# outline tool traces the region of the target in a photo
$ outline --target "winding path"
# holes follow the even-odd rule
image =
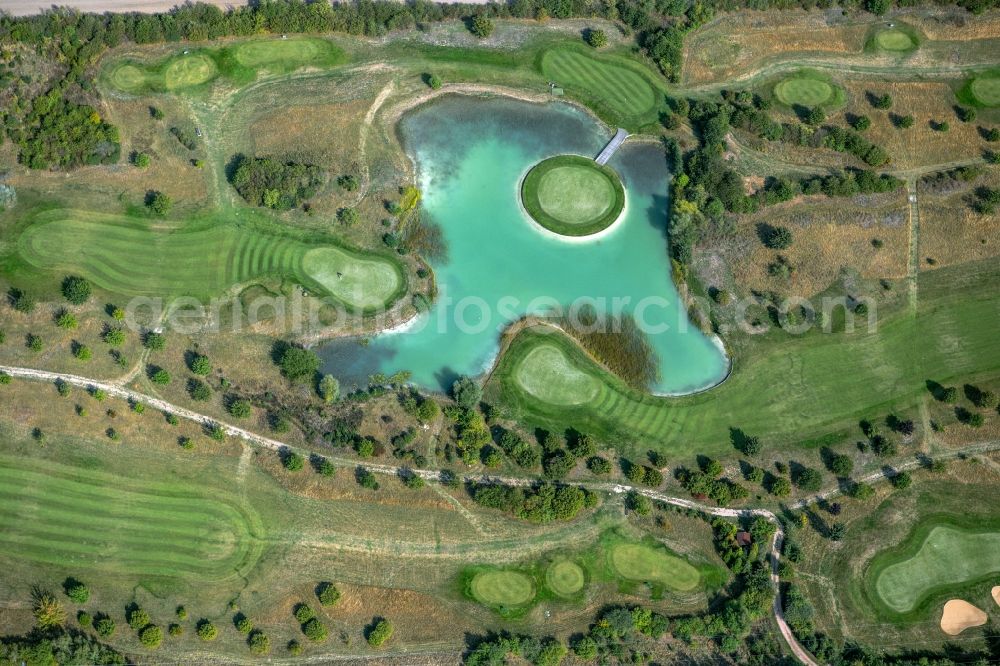
[[[778,570],[784,533],[780,522],[775,514],[763,509],[733,509],[707,506],[684,498],[670,496],[651,489],[611,483],[573,482],[590,490],[622,494],[633,491],[654,500],[715,516],[734,518],[753,516],[764,517],[776,526],[770,553],[771,581],[774,594],[773,613],[780,632],[795,657],[806,666],[821,666],[798,642],[784,618],[780,595]],[[127,389],[117,383],[95,380],[82,376],[21,367],[0,365],[0,371],[17,378],[53,382],[58,380],[85,389],[99,389],[114,397],[143,404],[203,425],[222,427],[227,434],[275,451],[297,449],[284,443],[220,421],[149,395]],[[406,471],[429,481],[437,481],[441,477],[438,470],[413,469],[390,465],[363,463],[349,459],[328,456],[331,461],[346,465],[361,466],[375,473],[397,476]],[[462,478],[467,481],[485,481],[524,486],[537,482],[531,478],[466,475]],[[305,453],[313,452],[301,449]]]

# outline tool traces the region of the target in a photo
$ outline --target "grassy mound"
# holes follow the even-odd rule
[[[869,570],[869,578],[873,590],[884,608],[896,615],[905,615],[926,606],[929,601],[942,596],[959,594],[964,587],[977,584],[1000,575],[1000,531],[978,531],[967,525],[954,524],[947,518],[924,520],[900,548],[875,557]]]
[[[611,567],[626,580],[660,583],[669,588],[679,591],[688,591],[697,587],[701,579],[698,570],[687,562],[663,549],[637,543],[620,543],[613,546],[609,554]]]
[[[617,220],[625,205],[625,193],[619,177],[612,169],[598,164],[591,159],[575,155],[562,155],[543,160],[529,171],[522,182],[521,193],[523,205],[533,219],[544,227],[558,234],[578,237],[594,234],[608,227]]]
[[[255,518],[246,514],[238,495],[208,490],[185,482],[121,477],[94,469],[71,466],[45,460],[2,455],[0,459],[0,530],[5,536],[0,542],[0,555],[67,568],[128,571],[134,575],[176,576],[212,582],[245,575],[260,556],[261,544],[253,535]]]
[[[897,52],[904,52],[914,50],[918,45],[912,36],[903,30],[894,28],[879,32],[875,37],[876,45],[883,50]]]
[[[586,581],[583,569],[575,563],[569,560],[560,560],[551,564],[545,571],[545,578],[546,584],[551,591],[560,596],[571,597],[582,590]]]
[[[299,240],[217,220],[179,226],[126,217],[60,208],[40,214],[18,239],[19,255],[34,267],[78,273],[107,290],[127,295],[160,297],[191,296],[204,299],[219,294],[236,285],[269,277],[288,278],[337,300],[349,308],[363,311],[392,303],[404,293],[407,285],[400,266],[389,259],[328,245],[310,244]]]
[[[471,581],[470,586],[471,593],[475,599],[488,606],[505,607],[515,607],[524,605],[532,601],[535,595],[535,588],[532,580],[529,576],[515,571],[503,570],[487,570],[476,574]]]
[[[563,350],[553,345],[539,345],[530,350],[518,367],[515,376],[520,387],[529,394],[547,403],[557,405],[579,405],[587,402],[596,397],[601,388],[599,380],[574,366]]]
[[[567,48],[557,48],[545,52],[541,60],[541,73],[570,93],[579,93],[598,107],[607,109],[614,117],[624,123],[634,123],[654,109],[657,100],[653,87],[642,74],[623,64],[614,64],[607,60],[599,60],[576,50]]]
[[[327,39],[301,37],[290,39],[265,39],[243,42],[220,48],[181,52],[155,63],[148,64],[129,60],[112,61],[105,70],[105,81],[118,90],[129,93],[193,91],[221,76],[239,85],[253,81],[262,70],[278,74],[287,73],[303,67],[332,67],[343,63],[346,59],[344,52]]]
[[[994,71],[971,79],[964,84],[958,95],[960,102],[982,107],[995,107],[1000,106],[1000,71]]]
[[[774,87],[773,92],[778,101],[788,106],[802,106],[810,108],[819,106],[828,107],[840,106],[844,100],[843,90],[821,74],[805,71],[801,71],[780,81]]]

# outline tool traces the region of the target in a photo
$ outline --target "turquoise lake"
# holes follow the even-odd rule
[[[624,216],[604,237],[584,242],[568,242],[542,232],[520,207],[517,188],[524,173],[540,159],[564,152],[595,156],[611,136],[584,112],[565,103],[538,105],[507,99],[485,99],[449,96],[422,107],[402,119],[399,129],[404,145],[415,162],[422,196],[422,218],[439,226],[447,246],[446,257],[433,262],[439,293],[433,307],[403,330],[380,334],[363,347],[355,340],[336,340],[320,347],[324,370],[340,378],[345,387],[366,385],[369,374],[409,370],[416,385],[433,390],[446,390],[458,375],[481,375],[496,358],[500,331],[523,314],[542,314],[577,303],[593,303],[603,312],[620,311],[634,315],[645,328],[660,365],[659,378],[651,390],[660,393],[686,393],[709,387],[724,378],[729,365],[719,346],[690,324],[671,281],[666,242],[669,173],[663,149],[655,143],[626,143],[608,163],[621,175],[628,199]]]

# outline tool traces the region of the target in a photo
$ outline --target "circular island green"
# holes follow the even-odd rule
[[[593,159],[577,155],[560,155],[543,160],[528,171],[522,182],[521,195],[524,208],[535,221],[544,228],[559,235],[577,237],[593,235],[609,227],[619,218],[625,205],[625,191],[620,179],[615,171],[604,165],[597,164]]]

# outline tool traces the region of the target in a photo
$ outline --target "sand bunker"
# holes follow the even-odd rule
[[[991,591],[992,597],[999,607],[1000,605],[1000,585],[993,587]]]
[[[984,625],[987,621],[987,614],[975,606],[963,600],[951,599],[944,606],[942,618],[940,624],[941,628],[946,634],[954,636],[969,628]],[[997,596],[997,588],[994,588],[994,596]]]

